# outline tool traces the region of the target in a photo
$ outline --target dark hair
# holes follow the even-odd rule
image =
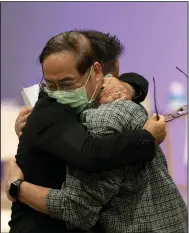
[[[104,75],[112,71],[115,67],[115,63],[119,56],[123,53],[124,47],[116,36],[111,36],[109,33],[107,34],[93,30],[75,30],[61,33],[53,37],[47,42],[40,55],[39,58],[41,65],[45,59],[50,55],[64,51],[70,51],[74,53],[76,57],[76,67],[79,73],[83,75],[90,67],[95,61],[99,62],[102,66],[102,71]]]

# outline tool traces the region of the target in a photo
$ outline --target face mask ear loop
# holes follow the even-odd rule
[[[88,77],[84,86],[85,88],[86,86],[91,75],[91,74],[93,67],[91,67],[91,69],[89,73]]]
[[[99,81],[96,86],[95,90],[90,100],[91,101],[92,101],[94,96],[96,93],[99,83]]]

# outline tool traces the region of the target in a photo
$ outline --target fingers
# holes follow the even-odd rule
[[[115,86],[118,86],[114,83],[116,82],[117,84],[118,80],[117,79],[113,77],[108,77],[110,78],[104,78],[103,81],[103,85],[102,83],[103,90],[101,94],[101,98],[105,96],[103,95],[108,95],[112,93],[115,88]]]
[[[126,100],[129,100],[128,96],[123,96],[120,98],[115,99],[115,102]]]
[[[159,122],[165,124],[166,123],[166,119],[165,116],[161,115],[159,115]]]
[[[22,134],[23,128],[24,128],[26,124],[26,120],[25,120],[23,121],[21,122],[23,123],[20,122],[16,124],[16,131],[18,136],[20,137]]]
[[[101,93],[98,98],[99,105],[100,104],[105,104],[113,101],[124,100],[131,100],[132,98],[132,90],[133,88],[128,84],[122,82],[114,77],[105,78],[103,81],[103,89]]]
[[[32,112],[33,108],[29,108],[25,107],[23,108],[22,108],[19,114],[19,116],[24,116],[30,114]]]
[[[111,80],[111,78],[104,78],[103,81],[102,87],[104,88],[108,85],[110,84]]]
[[[25,108],[22,108],[16,120],[15,124],[15,128],[16,134],[20,137],[22,135],[22,131],[25,126],[28,116],[30,115],[33,109],[34,108],[29,108],[23,107]]]
[[[105,104],[109,103],[113,101],[113,99],[110,95],[110,97],[104,97],[99,100],[99,104],[102,105],[100,104]]]
[[[20,123],[25,123],[26,122],[28,117],[30,114],[30,113],[26,115],[25,115],[20,118]]]
[[[121,95],[114,94],[110,96],[105,96],[102,98],[100,98],[98,102],[100,103],[98,104],[106,104],[114,101],[118,102],[116,101],[130,100],[131,100],[131,99],[129,95],[123,95],[125,94]]]
[[[19,131],[22,131],[26,124],[26,122],[22,123],[19,125]]]
[[[23,124],[26,123],[27,119],[30,114],[22,116],[20,116],[18,117],[16,121],[16,125],[20,126],[19,127]]]
[[[107,89],[105,87],[102,91],[98,98],[100,104],[104,104],[107,103],[117,100],[131,100],[132,96],[128,93],[126,88],[121,86],[117,86],[117,87],[109,85]]]
[[[163,123],[164,122],[166,121],[165,116],[161,115],[158,115],[159,116],[159,120],[158,121]],[[157,115],[155,112],[150,118],[152,120],[157,121]]]
[[[155,113],[149,118],[152,120],[158,121],[157,120],[157,114]],[[158,115],[159,117],[160,119],[160,115]]]
[[[108,95],[106,95],[103,97],[99,99],[99,104],[104,104],[109,103],[115,101],[119,101],[128,100],[132,99],[130,97],[130,95],[126,94],[122,93],[124,94],[117,92],[119,93],[115,93],[111,95],[106,96]]]
[[[115,87],[110,85],[106,87],[105,86],[101,93],[99,97],[100,99],[105,98],[106,98],[112,94],[113,93],[115,93]]]

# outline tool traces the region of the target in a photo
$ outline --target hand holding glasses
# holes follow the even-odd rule
[[[167,122],[169,122],[180,117],[188,114],[188,105],[186,105],[184,106],[179,108],[176,112],[176,113],[167,114],[165,115],[166,121]],[[159,115],[157,109],[156,94],[156,90],[155,79],[153,76],[154,90],[154,98],[155,110],[157,118],[158,121],[159,119]],[[175,68],[178,70],[188,78],[188,75],[182,71],[182,70],[177,67]]]

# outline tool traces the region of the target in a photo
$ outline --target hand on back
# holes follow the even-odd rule
[[[20,137],[22,135],[22,131],[25,126],[28,116],[30,115],[33,109],[34,108],[29,108],[25,107],[21,109],[15,123],[15,131],[18,137]]]
[[[133,87],[129,84],[121,81],[118,79],[114,77],[108,77],[103,79],[103,89],[99,96],[98,95],[97,101],[100,105],[103,104],[105,104],[113,101],[124,100],[130,100],[134,97],[135,91]]]

